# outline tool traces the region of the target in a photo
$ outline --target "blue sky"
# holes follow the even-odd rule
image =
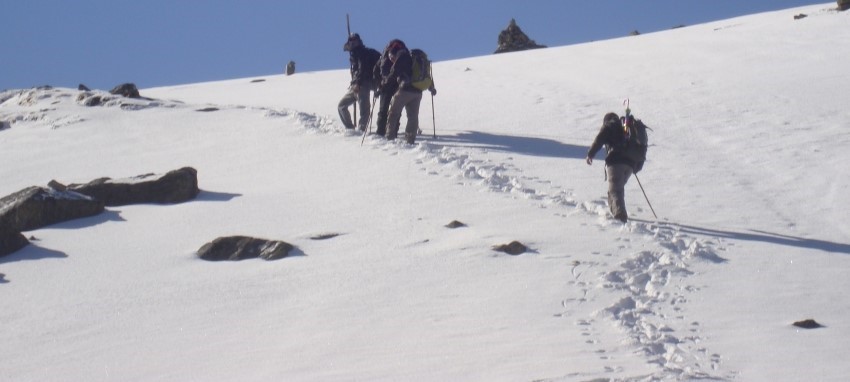
[[[0,0],[4,34],[0,41],[0,89],[25,88],[43,85],[74,87],[81,83],[93,88],[108,90],[121,83],[132,82],[141,88],[276,74],[282,73],[288,61],[295,60],[297,72],[348,68],[347,53],[342,50],[346,35],[346,14],[350,15],[352,32],[360,33],[366,45],[381,50],[389,39],[400,38],[410,46],[423,48],[435,61],[491,54],[495,50],[498,34],[514,18],[526,34],[541,45],[560,46],[624,36],[634,30],[646,33],[749,14],[828,2],[807,0],[657,0],[647,1],[607,0],[579,1],[557,0],[522,1],[514,0],[364,0],[354,1],[332,0],[287,1],[279,0],[144,0]]]

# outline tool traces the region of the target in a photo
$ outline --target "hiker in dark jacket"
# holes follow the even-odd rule
[[[606,175],[608,182],[608,200],[610,211],[615,218],[625,223],[628,219],[624,197],[624,186],[633,173],[640,171],[643,163],[637,163],[625,155],[626,140],[623,125],[619,116],[615,113],[609,113],[604,116],[603,125],[587,152],[586,163],[591,166],[594,157],[601,148],[605,145],[607,153],[605,160],[606,170]]]
[[[344,50],[350,52],[350,66],[351,80],[350,85],[346,93],[340,101],[338,105],[339,115],[345,128],[353,130],[355,126],[348,108],[356,102],[358,102],[361,112],[358,123],[358,126],[361,131],[365,131],[368,126],[370,115],[370,92],[374,89],[375,85],[372,78],[373,72],[373,68],[381,54],[373,49],[365,47],[359,35],[358,33],[352,34],[344,45]]]
[[[398,83],[395,78],[388,78],[389,74],[392,67],[393,63],[389,56],[390,48],[398,44],[405,45],[401,40],[394,39],[387,44],[378,62],[373,69],[373,78],[381,80],[378,87],[377,93],[380,97],[380,102],[378,108],[376,135],[385,136],[388,118],[388,114],[391,100],[393,95],[398,89]]]
[[[405,132],[405,136],[407,144],[413,144],[419,129],[419,110],[423,91],[413,86],[411,79],[413,68],[413,62],[409,52],[403,43],[391,45],[389,55],[393,64],[384,82],[382,88],[390,81],[394,79],[398,84],[398,88],[391,100],[388,114],[387,140],[396,139],[399,129],[402,110],[406,112],[407,122]],[[436,90],[433,85],[428,89],[432,94],[436,94]]]

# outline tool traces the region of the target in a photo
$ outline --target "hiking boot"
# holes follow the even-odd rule
[[[625,213],[621,213],[614,216],[615,219],[621,221],[622,223],[626,223],[628,219],[627,214]]]
[[[411,145],[415,143],[415,139],[416,135],[414,134],[405,134],[406,142],[407,144],[411,144]]]

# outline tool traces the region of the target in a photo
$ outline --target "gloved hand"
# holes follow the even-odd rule
[[[437,94],[437,90],[433,87],[432,87],[428,89],[433,97],[434,96]]]
[[[589,156],[587,157],[586,158],[586,162],[588,165],[592,165],[593,159]]]

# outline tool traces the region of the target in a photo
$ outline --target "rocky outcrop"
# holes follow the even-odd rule
[[[69,185],[67,189],[86,195],[104,202],[106,206],[118,206],[132,204],[152,203],[157,204],[171,204],[183,202],[194,199],[199,194],[197,171],[189,166],[180,169],[171,171],[165,174],[148,174],[122,179],[99,178],[83,185],[75,184]]]
[[[139,98],[141,97],[138,89],[135,84],[131,83],[125,83],[117,86],[110,90],[110,94],[119,95],[130,98]]]
[[[247,259],[260,258],[266,260],[275,260],[287,257],[294,246],[282,241],[274,241],[243,236],[231,236],[229,237],[220,237],[211,242],[204,245],[197,251],[197,255],[202,259],[210,261],[225,261],[223,260],[235,261]]]
[[[540,45],[526,35],[516,23],[515,19],[511,19],[509,26],[504,30],[500,32],[498,39],[498,46],[495,52],[496,54],[500,53],[520,51],[547,47],[544,45]]]
[[[0,233],[6,234],[32,230],[53,224],[75,219],[96,215],[104,211],[104,202],[73,191],[62,191],[48,188],[33,186],[4,197],[0,201]]]

